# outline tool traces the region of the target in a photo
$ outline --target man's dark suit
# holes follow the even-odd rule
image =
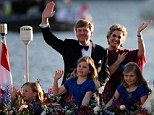
[[[65,39],[64,41],[60,39],[59,39],[55,36],[54,36],[49,27],[45,28],[41,28],[43,35],[44,39],[48,45],[49,45],[58,52],[62,55],[64,63],[64,75],[62,83],[63,84],[66,79],[67,74],[71,72],[75,68],[77,60],[82,57],[82,54],[80,46],[78,41],[74,39]],[[109,77],[109,70],[107,56],[107,50],[100,46],[95,44],[92,48],[92,54],[91,56],[93,59],[97,68],[98,68],[99,65],[99,61],[102,60],[101,69],[101,71],[99,73],[99,80],[102,86],[102,83],[103,85],[105,79]]]

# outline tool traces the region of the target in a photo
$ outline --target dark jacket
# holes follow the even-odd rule
[[[66,77],[69,73],[73,71],[73,70],[76,66],[76,63],[78,59],[82,57],[82,53],[81,49],[79,45],[79,41],[78,41],[74,39],[65,39],[64,41],[60,39],[57,38],[51,31],[50,27],[46,27],[48,28],[41,28],[43,35],[44,39],[48,45],[49,45],[58,52],[62,55],[64,63],[64,75],[62,83],[63,84],[66,79]],[[97,69],[99,65],[100,67],[99,61],[102,60],[101,67],[101,71],[99,73],[99,81],[103,84],[105,79],[109,77],[109,73],[108,60],[107,50],[104,48],[100,46],[95,44],[92,48],[92,53],[91,57],[92,57],[95,63]]]

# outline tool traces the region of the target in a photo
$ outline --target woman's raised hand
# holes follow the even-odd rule
[[[149,28],[149,26],[152,22],[152,20],[148,20],[148,22],[144,23],[146,22],[142,23],[142,24],[138,29],[138,35],[140,35],[142,31],[146,29],[148,26]]]

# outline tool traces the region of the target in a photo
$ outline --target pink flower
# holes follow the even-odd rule
[[[52,88],[49,88],[48,91],[48,93],[52,93]]]

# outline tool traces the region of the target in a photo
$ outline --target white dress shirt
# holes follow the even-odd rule
[[[86,45],[90,47],[89,48],[87,51],[84,49],[80,50],[82,51],[82,57],[87,56],[91,57],[92,49],[92,44],[90,43]],[[81,44],[80,43],[80,45],[81,45]]]

